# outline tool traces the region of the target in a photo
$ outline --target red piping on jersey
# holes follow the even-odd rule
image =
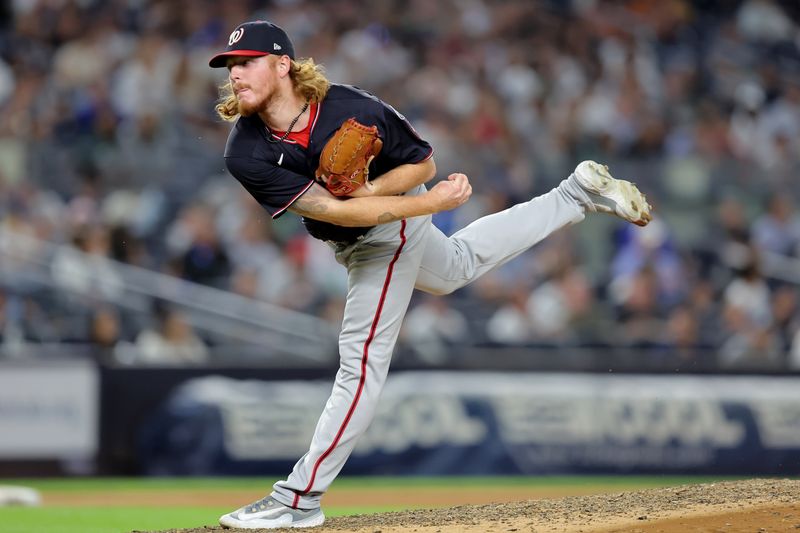
[[[374,338],[385,301],[395,264],[399,258],[406,241],[405,231],[406,225],[406,219],[401,220],[400,236],[401,242],[389,264],[378,305],[374,316],[369,335],[364,345],[363,353],[361,361],[361,373],[357,390],[352,403],[331,445],[317,460],[313,468],[308,485],[302,492],[295,492],[292,508],[297,508],[300,496],[308,493],[312,488],[316,474],[323,460],[327,458],[337,445],[350,421],[363,391],[366,379],[367,364],[370,344]]]
[[[420,163],[426,161],[432,157],[434,153],[434,150],[431,146],[431,149],[429,153],[426,157],[421,160],[417,162],[413,163],[414,164]]]
[[[282,208],[274,214],[272,215],[272,219],[275,219],[288,209],[295,201],[314,185],[315,181],[312,180],[308,185],[296,195]],[[309,141],[320,116],[322,107],[322,102],[318,102],[316,111],[313,122],[311,125],[309,133]],[[284,142],[291,142],[296,144],[296,141],[285,139]]]
[[[317,122],[321,114],[322,108],[322,103],[321,101],[317,103],[317,107],[315,117],[314,115],[314,120],[309,131],[309,145],[310,143],[311,135],[312,135]]]
[[[314,185],[315,181],[311,180],[307,186],[293,197],[284,207],[277,211],[272,215],[272,219],[276,218],[289,208],[296,200],[310,188]]]

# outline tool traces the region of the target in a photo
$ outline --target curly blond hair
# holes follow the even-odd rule
[[[312,58],[304,58],[296,61],[292,59],[289,73],[295,92],[310,102],[317,103],[324,99],[330,86],[330,82],[324,74],[324,67],[315,63]],[[236,120],[239,116],[238,102],[229,79],[220,88],[220,98],[215,108],[217,115],[223,120],[231,122]]]

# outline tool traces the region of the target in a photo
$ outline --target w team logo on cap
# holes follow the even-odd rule
[[[240,24],[229,36],[228,45],[224,51],[217,54],[210,60],[209,64],[212,68],[227,67],[227,57],[236,56],[256,57],[273,54],[286,55],[293,59],[295,58],[293,44],[283,29],[267,21],[252,21]]]
[[[228,45],[231,46],[240,40],[244,34],[244,28],[238,28],[231,33],[228,41]]]

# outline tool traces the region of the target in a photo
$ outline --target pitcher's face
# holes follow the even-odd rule
[[[278,59],[274,56],[266,55],[257,57],[235,56],[228,59],[229,79],[238,103],[238,111],[243,116],[249,116],[264,110],[277,91],[277,86],[279,78],[278,69]]]

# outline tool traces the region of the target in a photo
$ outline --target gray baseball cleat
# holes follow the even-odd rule
[[[307,510],[295,509],[282,504],[269,495],[260,500],[220,517],[219,522],[222,526],[230,528],[257,529],[298,528],[305,528],[323,525],[325,518],[321,508]]]
[[[608,172],[608,167],[589,160],[580,163],[576,168],[574,174],[577,183],[587,194],[589,198],[586,208],[593,211],[609,213],[640,226],[645,226],[652,220],[651,209],[652,209],[645,196],[633,183],[623,180],[616,179]]]

